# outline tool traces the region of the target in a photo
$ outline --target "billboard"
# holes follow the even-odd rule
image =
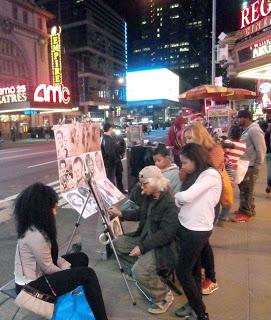
[[[140,71],[128,72],[127,75],[127,102],[135,101],[156,100],[165,99],[178,102],[179,90],[179,76],[174,73],[166,68],[156,69]]]

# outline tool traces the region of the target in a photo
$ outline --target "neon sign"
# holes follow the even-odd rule
[[[51,62],[52,66],[53,84],[56,85],[61,85],[62,83],[62,71],[61,50],[61,36],[60,38],[61,33],[61,29],[59,26],[58,31],[56,26],[54,26],[51,30],[50,42],[51,46]]]
[[[34,96],[34,101],[36,102],[45,103],[43,102],[52,103],[61,103],[68,104],[70,101],[70,92],[68,88],[63,86],[54,86],[50,85],[46,86],[45,84],[41,84],[35,89]]]
[[[27,85],[18,85],[16,86],[12,86],[8,87],[0,88],[0,104],[9,103],[14,103],[23,102],[27,101],[26,86]]]
[[[242,29],[254,23],[267,16],[271,13],[271,5],[270,0],[255,0],[249,7],[242,10],[241,15],[241,29]]]
[[[257,44],[254,45],[253,52],[253,59],[266,55],[270,53],[271,53],[271,41],[269,38],[261,43]]]

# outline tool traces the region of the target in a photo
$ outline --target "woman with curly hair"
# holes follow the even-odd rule
[[[16,200],[15,204],[14,213],[16,221],[18,239],[15,260],[15,280],[17,294],[26,284],[42,293],[49,295],[53,295],[57,297],[73,290],[78,286],[83,286],[86,298],[97,320],[107,320],[101,289],[96,274],[94,270],[88,267],[88,258],[86,254],[82,253],[74,253],[65,255],[61,257],[58,252],[56,221],[55,217],[57,210],[58,197],[55,191],[50,187],[41,183],[34,183],[23,190]]]

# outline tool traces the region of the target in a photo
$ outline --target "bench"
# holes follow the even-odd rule
[[[0,306],[4,304],[4,303],[10,299],[15,299],[17,296],[15,286],[15,280],[13,279],[11,280],[0,288],[0,292],[6,295],[7,297],[7,298],[3,300],[0,304]],[[11,319],[14,320],[20,309],[18,306],[14,314]]]

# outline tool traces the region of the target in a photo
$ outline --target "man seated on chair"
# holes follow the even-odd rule
[[[161,275],[166,274],[174,268],[174,241],[178,224],[178,218],[177,209],[173,198],[169,188],[169,181],[162,174],[159,168],[155,166],[147,166],[139,172],[139,180],[142,190],[142,198],[140,202],[140,210],[136,211],[131,219],[131,215],[121,212],[117,207],[110,207],[109,212],[111,216],[118,216],[124,220],[135,220],[135,214],[139,224],[138,229],[133,233],[118,237],[114,242],[117,253],[126,274],[133,277],[139,287],[146,295],[150,297],[153,304],[147,309],[151,314],[157,314],[166,312],[172,303],[174,299],[173,295],[167,285],[162,279]]]

